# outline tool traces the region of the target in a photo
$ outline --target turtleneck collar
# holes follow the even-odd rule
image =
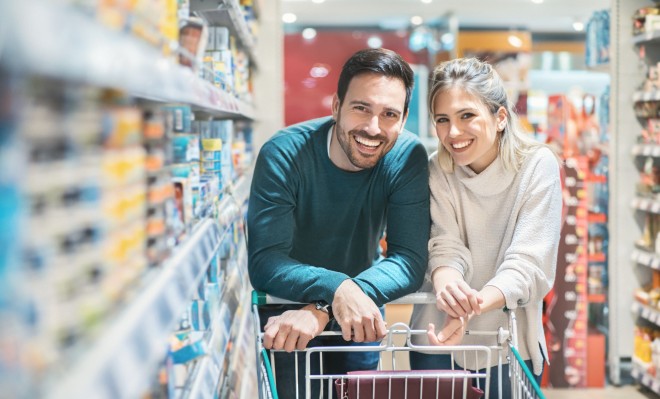
[[[459,181],[469,190],[480,196],[487,196],[498,195],[508,188],[517,174],[513,171],[506,170],[500,157],[499,156],[484,170],[478,174],[473,171],[469,166],[455,166],[455,174]]]

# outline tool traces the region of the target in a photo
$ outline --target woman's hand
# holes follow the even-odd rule
[[[438,310],[446,312],[449,317],[456,318],[467,317],[472,314],[481,314],[482,310],[481,305],[484,301],[483,297],[477,290],[473,289],[462,279],[458,279],[444,283],[437,284],[441,287],[436,286],[436,305]]]
[[[460,317],[461,318],[447,317],[445,320],[445,324],[441,331],[436,336],[434,323],[429,323],[427,334],[430,344],[437,346],[448,346],[459,345],[462,341],[465,332],[466,322],[467,319]]]

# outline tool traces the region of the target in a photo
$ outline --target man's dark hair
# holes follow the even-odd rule
[[[351,80],[356,76],[366,73],[372,73],[398,79],[403,82],[406,92],[406,96],[404,106],[404,114],[407,113],[414,82],[414,77],[412,69],[407,62],[403,60],[401,56],[395,52],[390,50],[381,48],[375,49],[369,49],[359,50],[347,60],[343,67],[339,78],[337,94],[341,105],[343,102]]]

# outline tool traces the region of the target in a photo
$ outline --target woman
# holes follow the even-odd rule
[[[435,292],[437,300],[436,305],[417,305],[413,311],[412,326],[417,329],[428,329],[428,343],[435,345],[474,344],[496,345],[494,338],[463,335],[465,329],[494,331],[501,326],[508,329],[507,314],[501,310],[505,307],[517,311],[519,350],[539,381],[547,354],[541,319],[542,299],[553,285],[560,232],[562,199],[558,158],[548,147],[529,138],[522,132],[502,80],[490,65],[475,59],[457,59],[440,64],[433,73],[428,104],[440,143],[438,151],[430,157],[431,215],[432,221],[427,278],[423,290]],[[450,356],[411,352],[411,368],[416,369],[452,368]],[[497,397],[497,355],[490,364],[470,358],[465,362],[455,357],[459,366],[474,370],[491,367],[490,398]],[[503,369],[503,398],[509,397],[508,366]],[[426,344],[423,337],[417,344]],[[435,326],[441,327],[436,335]]]

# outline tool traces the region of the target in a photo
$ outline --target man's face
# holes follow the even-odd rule
[[[336,121],[334,138],[331,143],[330,157],[334,164],[343,170],[356,171],[374,167],[377,163],[394,145],[398,136],[402,130],[407,116],[403,111],[405,102],[406,94],[405,86],[401,80],[370,73],[355,76],[350,82],[343,103],[340,104],[336,94],[333,100],[333,116]]]

